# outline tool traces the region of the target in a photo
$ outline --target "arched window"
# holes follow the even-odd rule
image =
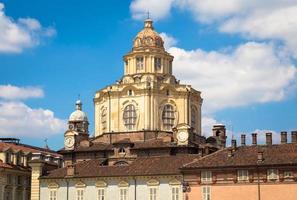
[[[102,131],[105,131],[107,126],[107,114],[106,109],[103,109],[101,113],[101,119]]]
[[[124,110],[124,114],[123,117],[124,121],[124,125],[126,126],[128,130],[130,130],[134,129],[136,122],[136,110],[134,105],[130,104],[131,105],[127,105]]]
[[[175,118],[174,109],[172,105],[167,104],[167,105],[164,106],[164,109],[162,115],[163,125],[166,130],[171,130],[174,125]]]
[[[197,122],[197,109],[193,106],[191,110],[191,127],[195,128],[193,129],[196,130]]]

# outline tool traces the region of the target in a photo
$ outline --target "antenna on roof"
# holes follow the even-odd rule
[[[49,150],[50,149],[47,142],[49,140],[46,138],[45,137],[44,142],[45,142],[44,149],[48,149]]]

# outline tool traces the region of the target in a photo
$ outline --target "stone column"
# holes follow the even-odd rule
[[[34,160],[30,162],[29,165],[30,166],[32,170],[31,175],[31,200],[40,200],[40,182],[39,178],[42,174],[42,171],[44,166],[44,162],[39,160]]]

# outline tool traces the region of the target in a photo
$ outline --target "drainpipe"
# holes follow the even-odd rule
[[[261,200],[261,193],[260,182],[259,169],[257,166],[257,179],[258,193],[258,200]]]
[[[135,177],[133,177],[134,181],[134,200],[137,200],[137,185],[136,187],[137,181]]]
[[[110,91],[108,91],[109,103],[109,134],[111,131],[110,132],[111,128],[111,126],[110,128],[111,122],[111,102],[110,95]]]
[[[66,200],[69,200],[69,182],[66,178],[67,191],[66,196],[67,197]]]

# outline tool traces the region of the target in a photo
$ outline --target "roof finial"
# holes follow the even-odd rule
[[[150,13],[148,9],[147,14],[147,19],[150,19]]]
[[[47,144],[48,139],[46,137],[44,140],[45,144],[44,149],[49,149],[48,142]]]

